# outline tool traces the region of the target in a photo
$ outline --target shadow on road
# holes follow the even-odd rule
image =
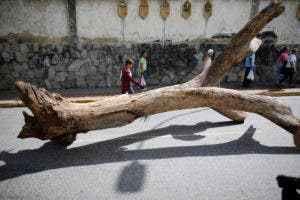
[[[232,121],[218,122],[214,122],[204,121],[206,122],[202,122],[195,124],[197,125],[189,126],[182,125],[178,126],[174,125],[174,126],[167,127],[169,132],[175,140],[176,139],[186,141],[192,141],[201,139],[205,137],[206,136],[198,135],[193,135],[196,133],[203,132],[208,129],[211,128],[223,127],[236,125],[238,124]],[[162,135],[166,135],[168,134],[164,134]]]
[[[137,192],[141,190],[144,184],[146,171],[145,173],[146,166],[145,165],[140,163],[137,161],[133,161],[131,164],[125,167],[124,168],[121,173],[118,180],[117,186],[117,190],[120,192],[124,193]]]
[[[5,151],[0,152],[0,160],[4,161],[6,165],[0,166],[0,181],[20,176],[39,172],[47,170],[71,167],[75,166],[96,165],[105,163],[109,163],[127,161],[147,160],[185,157],[212,156],[250,154],[300,154],[300,151],[293,147],[273,147],[263,146],[252,138],[256,129],[251,125],[239,139],[225,143],[212,145],[186,146],[149,149],[127,150],[121,147],[131,144],[153,138],[174,133],[173,136],[186,134],[191,135],[194,133],[202,131],[208,128],[212,128],[227,125],[233,125],[233,122],[219,122],[215,123],[207,122],[191,126],[175,125],[159,129],[152,130],[139,133],[128,136],[121,137],[84,146],[76,147],[69,149],[53,142],[48,142],[39,148],[32,150],[23,150],[16,153],[12,153]],[[140,172],[136,177],[136,185],[126,189],[124,185],[129,177],[123,177],[127,173],[121,173],[118,188],[121,191],[135,191],[139,190],[144,179],[145,166],[137,165],[133,162],[133,167],[122,170],[127,172],[129,170],[136,169]]]

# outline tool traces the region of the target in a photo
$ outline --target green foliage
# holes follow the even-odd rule
[[[70,102],[77,103],[91,103],[96,101],[94,100],[90,100],[86,99],[88,100],[74,100]]]
[[[145,122],[149,121],[151,116],[152,115],[147,115],[143,117],[142,116],[142,120]]]

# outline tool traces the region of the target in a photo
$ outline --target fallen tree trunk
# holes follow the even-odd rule
[[[30,108],[33,113],[33,117],[23,111],[25,119],[25,124],[19,136],[21,138],[35,137],[44,140],[50,139],[67,145],[72,143],[76,138],[76,134],[93,130],[122,126],[131,122],[140,117],[167,111],[207,106],[212,108],[223,115],[238,122],[243,122],[246,116],[241,111],[253,112],[261,115],[295,135],[295,144],[299,145],[300,127],[300,121],[292,113],[290,108],[277,100],[272,98],[246,94],[237,91],[212,87],[202,87],[205,86],[215,86],[224,76],[227,71],[235,64],[242,60],[245,56],[251,52],[248,47],[251,40],[269,21],[278,16],[284,11],[284,5],[273,3],[263,10],[244,27],[232,40],[225,51],[219,56],[209,69],[205,71],[190,81],[184,84],[167,87],[135,95],[121,95],[108,98],[92,103],[86,104],[76,104],[68,101],[57,94],[52,94],[43,89],[39,89],[29,84],[21,82],[16,83],[19,96],[26,106]]]
[[[43,89],[39,89],[29,84],[21,82],[15,83],[22,101],[32,110],[34,117],[24,113],[26,123],[19,136],[20,138],[35,137],[44,140],[50,139],[68,144],[72,143],[76,138],[76,134],[92,130],[102,129],[121,126],[130,123],[136,119],[145,116],[168,111],[175,110],[202,107],[210,107],[223,110],[230,109],[245,111],[259,114],[270,120],[293,134],[297,134],[300,129],[300,120],[293,116],[290,107],[280,102],[274,98],[242,93],[238,91],[227,89],[212,87],[192,88],[178,89],[177,86],[172,86],[154,90],[147,93],[142,93],[134,95],[120,95],[107,98],[93,103],[83,104],[72,103],[66,100],[57,94],[52,94]]]

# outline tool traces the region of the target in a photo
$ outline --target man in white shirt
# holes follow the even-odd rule
[[[289,79],[289,87],[295,87],[292,84],[293,76],[295,72],[296,74],[297,70],[297,56],[296,58],[298,51],[297,47],[292,50],[292,54],[289,55],[286,66],[285,65],[286,70],[284,76],[280,82],[280,85],[282,85],[282,81],[283,82],[288,79]]]
[[[212,57],[214,53],[215,52],[211,49],[210,48],[207,52],[207,54],[204,58],[202,64],[203,70],[206,70],[211,66],[212,62]]]

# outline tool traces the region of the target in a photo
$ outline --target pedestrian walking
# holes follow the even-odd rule
[[[201,48],[198,50],[200,51],[193,56],[195,57],[197,61],[197,65],[195,67],[194,74],[198,74],[202,71],[202,67],[204,56],[204,52],[206,51],[202,45]]]
[[[126,66],[122,69],[121,80],[121,84],[122,92],[120,93],[124,94],[128,93],[130,94],[134,94],[134,91],[132,85],[131,87],[131,83],[133,83],[138,86],[142,88],[143,86],[143,84],[139,82],[134,80],[132,77],[131,68],[133,67],[134,61],[131,59],[127,59],[125,65]]]
[[[202,66],[203,70],[204,70],[208,69],[211,65],[212,63],[212,59],[214,52],[212,49],[209,49],[207,52],[206,56],[203,58]]]
[[[255,66],[256,68],[255,61],[255,53],[252,53],[251,55],[246,58],[245,63],[245,71],[244,76],[243,87],[247,87],[251,86],[253,79],[254,81],[255,75]]]
[[[284,66],[288,63],[287,62],[288,57],[289,49],[288,47],[285,47],[281,50],[279,58],[277,62],[277,68],[275,81],[275,85],[280,88],[281,88],[280,84],[279,84],[282,72],[282,67],[286,67]]]
[[[296,48],[295,47],[292,51],[292,52],[288,57],[284,72],[284,76],[280,81],[279,83],[280,87],[284,87],[285,85],[282,83],[286,80],[289,79],[289,83],[288,87],[295,87],[292,84],[294,74],[297,72],[297,57],[298,49]]]
[[[146,51],[144,51],[143,53],[142,51],[142,56],[139,60],[139,68],[138,68],[139,70],[141,83],[143,83],[143,86],[142,88],[143,90],[146,85],[147,71],[148,73],[147,68],[147,59],[148,55]]]

